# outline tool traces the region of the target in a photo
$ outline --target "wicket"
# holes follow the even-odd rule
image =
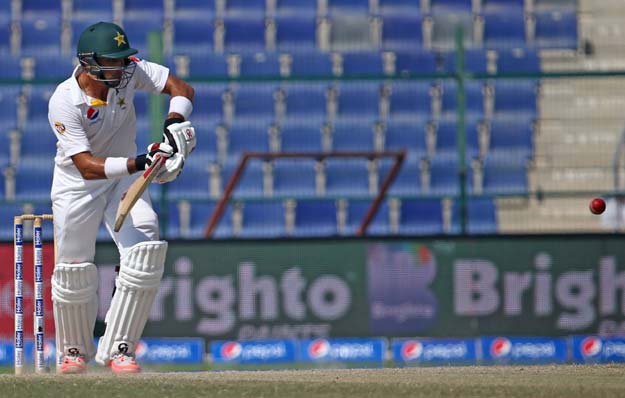
[[[35,346],[35,371],[40,374],[47,370],[44,355],[44,298],[43,265],[42,225],[44,220],[53,221],[53,215],[49,214],[36,215],[32,214],[24,214],[14,217],[14,294],[15,301],[14,322],[15,331],[14,338],[14,370],[16,375],[23,374],[24,360],[24,319],[23,276],[23,221],[28,220],[33,220],[33,246],[34,278],[34,321],[33,330]]]

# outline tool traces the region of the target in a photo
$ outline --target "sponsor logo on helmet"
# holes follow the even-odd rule
[[[91,107],[89,107],[87,111],[86,115],[89,120],[93,122],[97,121],[97,120],[99,116],[99,110],[95,108]]]
[[[500,358],[509,355],[512,345],[509,339],[502,337],[498,337],[491,342],[490,348],[490,352],[493,358]]]
[[[591,336],[584,339],[581,343],[580,347],[581,353],[584,358],[592,357],[597,355],[601,352],[603,344],[600,338]]]
[[[54,127],[56,131],[60,134],[63,134],[66,130],[66,128],[64,124],[60,122],[54,122]]]
[[[325,339],[315,339],[310,345],[308,349],[309,356],[313,359],[323,358],[329,354],[330,350],[330,343]]]
[[[405,360],[413,360],[418,358],[422,356],[423,350],[423,344],[418,341],[411,340],[403,343],[401,347],[401,357]]]
[[[226,342],[221,348],[221,355],[224,360],[233,360],[237,358],[241,355],[242,351],[242,347],[240,343],[236,342]]]

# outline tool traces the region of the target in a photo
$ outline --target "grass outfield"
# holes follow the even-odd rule
[[[138,375],[118,376],[102,373],[83,375],[36,375],[16,376],[5,374],[0,375],[0,396],[4,398],[59,397],[125,397],[153,398],[180,397],[274,397],[296,398],[311,397],[381,397],[385,398],[420,397],[502,397],[506,398],[521,397],[560,397],[564,398],[625,397],[625,365],[566,365],[565,366],[455,367],[375,369],[254,371],[225,371],[152,373],[148,372]]]

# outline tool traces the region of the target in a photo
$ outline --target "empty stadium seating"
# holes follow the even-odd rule
[[[458,147],[458,83],[453,77],[460,61],[453,50],[457,24],[464,27],[466,49],[463,68],[470,73],[495,73],[540,72],[542,50],[576,50],[580,44],[576,0],[483,0],[474,2],[463,0],[327,0],[226,1],[204,0],[121,0],[113,2],[66,1],[67,11],[57,1],[19,0],[14,8],[0,6],[0,66],[0,79],[25,80],[2,88],[0,110],[7,129],[1,133],[15,144],[0,155],[3,179],[16,182],[13,194],[5,193],[5,182],[0,183],[3,197],[21,200],[49,200],[52,167],[41,167],[37,159],[53,159],[55,139],[47,122],[47,101],[55,85],[49,83],[67,78],[77,61],[73,57],[80,32],[97,20],[116,20],[126,29],[131,45],[140,49],[140,56],[151,59],[146,31],[157,30],[163,39],[164,61],[176,75],[194,80],[195,104],[192,120],[198,131],[198,148],[185,165],[184,173],[167,188],[169,223],[167,233],[179,238],[200,238],[207,219],[244,151],[293,151],[297,152],[407,150],[408,157],[387,195],[400,202],[385,201],[369,230],[371,235],[415,235],[443,233],[441,198],[457,196],[460,190]],[[353,235],[392,164],[390,160],[327,158],[250,162],[233,194],[240,203],[228,205],[216,236],[249,238]],[[528,189],[527,162],[533,156],[535,122],[539,115],[540,81],[529,79],[470,79],[465,82],[465,136],[468,192],[478,188],[485,194],[525,193]],[[469,202],[469,233],[497,232],[496,207],[492,200]],[[150,142],[148,95],[137,94],[139,152]],[[451,231],[458,232],[457,203],[453,203]],[[473,172],[482,173],[481,187],[473,187]],[[285,220],[288,211],[294,211],[294,223],[290,228]],[[341,211],[345,211],[346,225],[339,223]],[[229,78],[243,78],[237,82],[223,82]],[[241,226],[233,222],[241,214]],[[47,79],[44,86],[36,79]],[[160,187],[151,190],[160,195]]]

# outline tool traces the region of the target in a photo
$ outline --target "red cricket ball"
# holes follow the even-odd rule
[[[601,198],[594,198],[590,203],[589,207],[591,212],[594,214],[601,214],[605,211],[606,207],[606,205],[605,201]]]

